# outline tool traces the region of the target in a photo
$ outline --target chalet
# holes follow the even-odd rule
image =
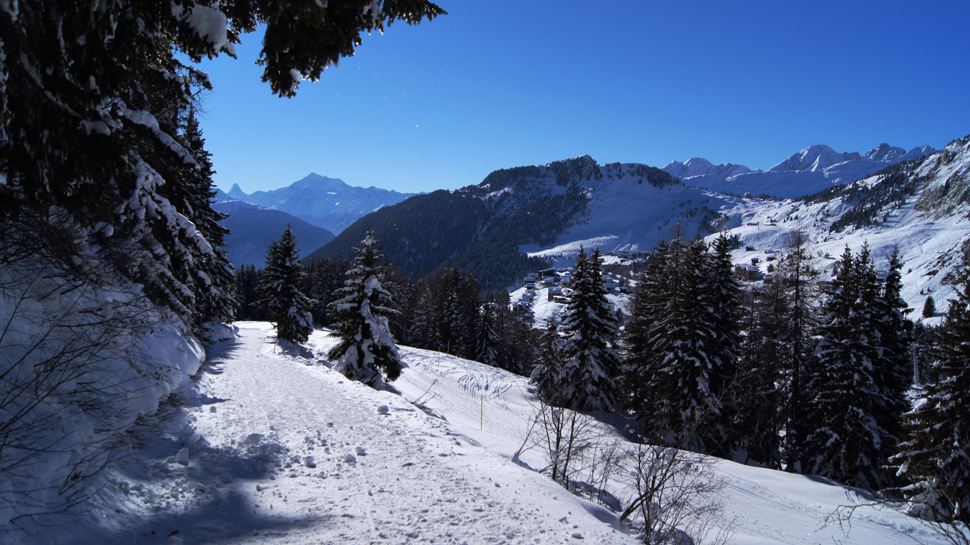
[[[760,280],[760,273],[759,268],[755,265],[739,265],[741,264],[735,266],[735,276],[746,282],[754,282]]]
[[[553,287],[548,289],[547,296],[547,301],[554,302],[557,298],[562,296],[562,291],[560,287]]]
[[[560,279],[558,273],[556,269],[550,268],[551,269],[546,269],[539,272],[539,277],[543,285],[553,285],[558,284]]]

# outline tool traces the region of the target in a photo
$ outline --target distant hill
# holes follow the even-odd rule
[[[835,185],[849,183],[866,177],[894,164],[915,159],[933,153],[934,149],[929,146],[920,146],[908,151],[902,148],[882,144],[863,155],[856,152],[838,152],[826,145],[814,145],[794,154],[766,171],[754,170],[742,165],[727,164],[715,165],[702,158],[693,158],[683,162],[671,162],[663,169],[682,180],[685,184],[736,194],[769,195],[784,198],[795,198],[813,194]]]
[[[571,260],[581,244],[588,249],[647,251],[678,223],[687,236],[703,235],[719,228],[721,219],[716,211],[724,198],[698,188],[690,188],[660,169],[639,164],[615,164],[600,166],[589,155],[539,166],[519,167],[492,172],[481,183],[453,191],[440,191],[413,197],[396,205],[383,208],[357,221],[313,256],[345,257],[361,239],[368,227],[374,227],[390,260],[411,274],[427,273],[447,263],[474,269],[486,290],[506,287],[527,272],[558,260]]]
[[[364,188],[351,186],[339,179],[329,178],[313,173],[286,187],[268,191],[258,191],[247,195],[235,183],[227,195],[241,201],[258,205],[265,208],[280,210],[316,226],[324,228],[337,234],[358,219],[384,206],[396,204],[413,195],[374,187]]]
[[[264,264],[267,252],[271,243],[281,236],[288,222],[292,227],[298,246],[305,255],[322,246],[334,238],[333,233],[320,227],[315,226],[282,211],[269,209],[234,199],[219,190],[213,208],[230,216],[221,223],[230,230],[230,234],[226,237],[227,253],[232,264],[237,267],[244,264],[253,265],[260,269]]]

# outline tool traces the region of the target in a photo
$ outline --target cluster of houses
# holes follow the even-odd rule
[[[774,250],[765,250],[764,260],[769,263],[767,271],[763,273],[760,266],[761,262],[761,257],[752,257],[749,264],[735,264],[735,275],[743,281],[748,282],[764,281],[766,283],[771,283],[773,276],[774,266],[770,263],[776,259],[776,254]],[[751,247],[746,247],[746,251],[756,251]]]
[[[546,295],[547,301],[561,304],[567,304],[572,276],[571,268],[561,269],[551,268],[526,275],[523,282],[524,291],[520,299],[515,302],[513,308],[522,319],[532,322],[533,312],[533,306],[541,290],[546,289]],[[604,286],[608,292],[615,294],[632,293],[632,289],[627,284],[623,278],[607,273],[602,276]]]

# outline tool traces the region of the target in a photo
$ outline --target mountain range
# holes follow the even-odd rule
[[[279,210],[300,218],[310,224],[338,233],[361,217],[381,207],[398,203],[414,195],[374,187],[364,188],[351,186],[339,179],[330,178],[313,173],[286,187],[268,191],[257,191],[248,195],[235,183],[227,194],[236,199],[270,209]]]
[[[941,151],[921,156],[926,147],[907,152],[884,145],[866,154],[833,154],[828,147],[812,147],[760,175],[774,176],[794,188],[806,173],[820,175],[871,170],[874,164],[883,164],[878,172],[866,174],[849,184],[825,185],[824,190],[796,198],[759,198],[723,193],[685,183],[670,172],[641,164],[599,164],[588,156],[540,165],[494,171],[480,183],[453,191],[438,191],[380,209],[352,225],[311,256],[346,257],[368,228],[374,226],[390,259],[409,273],[420,275],[447,263],[475,269],[483,287],[495,289],[513,284],[526,272],[545,266],[568,264],[581,246],[608,252],[648,252],[660,239],[677,235],[690,238],[728,230],[756,252],[782,249],[791,230],[801,229],[822,255],[838,256],[847,243],[857,249],[867,240],[876,259],[882,259],[897,242],[908,265],[905,279],[913,291],[907,293],[913,305],[934,291],[947,289],[942,280],[970,236],[968,212],[970,157],[967,138],[954,141]],[[721,172],[734,170],[737,178],[760,173],[722,165]],[[739,263],[755,257],[739,250]]]
[[[847,245],[855,252],[865,245],[869,247],[878,270],[886,270],[886,259],[896,247],[902,262],[903,299],[913,308],[920,309],[930,295],[939,303],[953,297],[953,289],[946,277],[970,250],[970,136],[949,143],[943,150],[916,159],[895,164],[879,172],[848,184],[835,186],[813,195],[796,199],[778,200],[741,199],[720,211],[729,218],[729,235],[737,237],[740,247],[734,254],[736,264],[750,264],[754,258],[762,273],[767,273],[769,251],[783,251],[792,231],[800,230],[813,249],[814,266],[824,274],[831,274],[833,265]]]
[[[908,151],[884,143],[862,155],[857,152],[838,152],[826,145],[813,145],[794,154],[766,171],[751,169],[745,166],[728,163],[715,165],[702,158],[693,158],[683,162],[674,161],[665,166],[664,170],[682,180],[685,184],[735,194],[768,195],[785,198],[795,198],[813,194],[838,184],[850,183],[868,176],[896,163],[915,159],[936,152],[931,146],[918,146]]]
[[[217,211],[229,216],[220,223],[231,232],[225,238],[227,252],[231,263],[237,268],[243,265],[253,265],[260,269],[264,264],[268,250],[272,242],[280,238],[287,224],[290,225],[301,249],[306,253],[320,247],[334,238],[334,234],[326,229],[309,224],[301,219],[281,211],[262,207],[233,198],[218,190],[212,207]]]
[[[390,260],[411,275],[427,274],[446,263],[474,269],[485,289],[498,289],[511,285],[528,272],[550,265],[568,265],[580,247],[608,252],[648,252],[661,238],[706,236],[726,229],[755,253],[738,250],[738,263],[748,262],[759,252],[782,249],[791,229],[802,229],[823,256],[838,256],[846,243],[856,248],[866,240],[879,260],[898,242],[911,271],[905,279],[915,291],[907,294],[916,302],[945,287],[942,280],[970,234],[965,225],[969,160],[966,137],[937,152],[926,145],[907,150],[883,144],[864,154],[838,152],[825,145],[807,147],[764,172],[735,164],[714,165],[700,157],[660,168],[634,163],[601,165],[589,156],[495,171],[478,184],[451,191],[441,190],[392,202],[373,199],[355,209],[357,219],[328,241],[296,233],[305,257],[348,257],[368,228],[374,227]],[[302,218],[338,215],[327,207],[349,187],[341,181],[312,174],[287,188],[247,195],[234,188],[235,195],[274,204],[278,213],[287,208]],[[260,249],[250,249],[249,262],[260,264],[270,241],[277,237],[283,226],[259,228],[255,209],[236,204],[238,214],[251,214],[229,241],[231,257],[243,254],[237,246],[258,233],[270,232]],[[381,190],[350,188],[396,199],[404,194]],[[339,213],[348,221],[355,216],[345,209]]]

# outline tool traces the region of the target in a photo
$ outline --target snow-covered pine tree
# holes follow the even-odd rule
[[[898,468],[897,475],[910,484],[903,491],[914,501],[924,517],[940,523],[970,525],[970,345],[967,341],[970,337],[970,258],[966,257],[956,275],[957,298],[950,301],[943,325],[934,332],[932,344],[925,350],[930,363],[930,370],[936,377],[936,381],[927,382],[915,407],[905,415],[904,423],[906,434],[899,453],[890,461]]]
[[[667,445],[703,452],[718,451],[723,432],[720,423],[724,409],[725,388],[723,358],[717,345],[718,325],[713,312],[714,307],[708,263],[710,258],[705,244],[698,240],[690,244],[683,253],[681,259],[669,273],[674,279],[667,307],[657,322],[656,333],[651,340],[651,349],[657,358],[650,386],[654,405],[654,414],[649,424],[656,439]]]
[[[333,334],[339,338],[338,343],[328,354],[329,359],[336,362],[335,369],[351,379],[359,381],[376,389],[384,387],[385,381],[395,381],[400,375],[402,367],[401,358],[389,328],[388,317],[396,312],[391,295],[382,287],[380,262],[384,257],[379,243],[372,228],[367,233],[356,251],[355,266],[348,271],[344,286],[335,293],[336,300],[330,304],[329,310],[333,321]]]
[[[300,286],[306,274],[303,264],[299,261],[299,251],[289,223],[280,238],[272,243],[267,253],[266,264],[261,272],[259,288],[260,304],[275,323],[277,338],[297,343],[305,343],[313,329],[309,299],[300,291]]]
[[[654,393],[649,389],[658,363],[652,342],[657,332],[657,323],[667,305],[672,277],[669,273],[670,263],[680,251],[674,249],[672,245],[680,246],[680,241],[676,240],[671,243],[664,239],[659,242],[651,253],[647,266],[643,274],[639,277],[633,297],[628,310],[628,319],[623,331],[622,344],[624,353],[623,370],[623,387],[630,409],[644,428],[653,415],[652,401]]]
[[[211,251],[203,253],[196,262],[194,273],[196,292],[196,312],[204,321],[215,320],[227,322],[232,320],[235,315],[235,276],[225,248],[225,237],[230,232],[219,223],[228,216],[213,209],[211,205],[216,194],[212,179],[214,172],[210,154],[204,147],[205,142],[194,109],[190,108],[183,125],[182,137],[186,148],[195,160],[195,164],[186,164],[183,184],[187,190],[185,209],[180,212],[192,221],[198,232],[208,243]]]
[[[812,336],[819,319],[819,300],[813,285],[819,275],[814,265],[807,238],[803,231],[797,229],[791,232],[778,267],[775,281],[782,290],[784,312],[779,315],[780,326],[776,333],[781,350],[779,362],[785,374],[784,386],[786,390],[786,398],[783,408],[785,414],[784,459],[788,471],[795,471],[801,451],[801,444],[809,426],[804,414],[805,396],[803,392],[805,379],[805,368],[813,353],[814,343]]]
[[[475,325],[475,329],[472,359],[493,366],[498,366],[499,362],[499,358],[498,351],[502,341],[495,329],[495,320],[493,316],[492,304],[487,303],[479,306],[478,319]]]
[[[786,347],[782,341],[788,309],[785,296],[784,282],[776,280],[758,287],[744,291],[743,341],[740,348],[737,379],[731,390],[736,413],[732,442],[744,460],[753,460],[769,468],[778,469],[782,467],[783,433],[786,415],[786,399],[785,382],[788,376],[784,367]]]
[[[531,374],[531,382],[535,385],[537,397],[547,402],[555,397],[561,388],[560,381],[563,363],[562,344],[562,338],[560,334],[558,322],[554,319],[550,319],[547,324],[539,339],[536,365]]]
[[[879,328],[877,322],[877,299],[880,295],[880,286],[866,246],[855,259],[848,246],[837,266],[831,294],[825,304],[825,317],[818,329],[819,340],[815,356],[808,369],[805,391],[808,400],[808,416],[817,427],[807,434],[803,448],[803,468],[806,472],[823,475],[847,484],[874,489],[890,485],[891,475],[883,468],[897,442],[897,438],[879,424],[883,420],[876,412],[886,409],[887,401],[880,381]]]
[[[712,395],[719,400],[720,406],[709,430],[705,430],[709,453],[728,458],[735,447],[731,442],[735,434],[732,425],[736,410],[733,387],[738,373],[738,362],[740,347],[739,327],[741,287],[735,276],[731,255],[731,241],[723,232],[712,244],[702,271],[705,281],[703,295],[714,335],[714,342],[711,352],[712,361],[715,365],[710,371],[710,388]]]
[[[618,320],[606,296],[607,292],[603,282],[598,249],[589,257],[581,247],[570,286],[572,290],[567,306],[563,314],[561,332],[564,339],[563,352],[564,361],[558,381],[559,387],[548,400],[551,404],[581,411],[599,411],[610,412],[616,409],[617,380],[620,368],[619,357],[613,345],[617,336]]]
[[[358,3],[356,7],[339,3],[279,3],[267,0],[234,0],[221,3],[141,0],[96,2],[80,10],[76,2],[23,0],[0,12],[0,169],[8,197],[34,212],[65,211],[88,236],[99,257],[134,282],[141,284],[153,302],[191,321],[198,314],[225,317],[225,295],[216,292],[224,279],[220,264],[203,264],[220,244],[209,240],[185,213],[190,207],[197,216],[209,205],[186,207],[197,189],[184,184],[183,175],[197,166],[198,157],[179,136],[180,126],[198,91],[209,88],[207,75],[182,62],[182,57],[197,62],[232,50],[242,34],[265,24],[262,57],[264,79],[277,94],[292,96],[302,78],[318,79],[324,68],[353,53],[362,33],[382,29],[397,19],[413,24],[445,12],[427,0]]]
[[[875,369],[875,379],[881,390],[878,404],[874,411],[879,427],[887,431],[897,443],[902,435],[901,423],[903,415],[908,409],[906,393],[912,384],[912,356],[910,351],[912,323],[904,316],[911,311],[901,296],[902,284],[900,271],[902,266],[899,255],[898,246],[888,258],[888,272],[875,308],[876,327],[879,339],[877,365]]]

